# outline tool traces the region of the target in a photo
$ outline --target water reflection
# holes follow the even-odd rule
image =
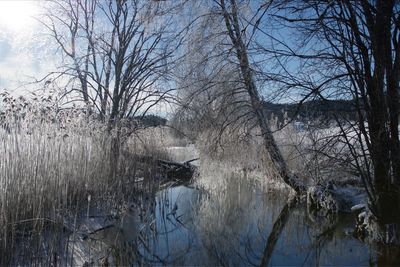
[[[377,263],[374,250],[347,234],[347,229],[353,225],[354,219],[350,216],[344,216],[333,222],[325,223],[315,223],[315,217],[311,221],[303,205],[287,199],[287,192],[275,191],[265,194],[257,184],[239,174],[233,172],[215,177],[200,177],[198,182],[190,186],[173,186],[156,193],[153,200],[147,202],[146,207],[138,207],[126,215],[135,221],[121,225],[122,235],[127,236],[134,225],[139,225],[130,247],[134,253],[128,264],[147,265],[214,265],[233,266],[244,265],[248,266],[271,265],[342,265],[363,266]],[[218,179],[218,186],[211,186],[204,192],[207,183],[215,183]]]

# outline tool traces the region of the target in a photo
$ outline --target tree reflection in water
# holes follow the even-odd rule
[[[258,183],[244,177],[239,173],[232,173],[206,178],[190,186],[171,186],[150,196],[142,205],[131,210],[129,216],[137,217],[138,234],[129,247],[134,256],[128,263],[142,265],[210,265],[235,266],[240,265],[255,266],[264,265],[365,265],[376,261],[375,252],[366,245],[346,234],[347,228],[353,225],[355,219],[350,216],[342,216],[334,220],[322,217],[310,217],[303,204],[295,199],[287,200],[288,192],[280,190],[262,191]],[[121,228],[122,234],[133,225],[126,224]]]

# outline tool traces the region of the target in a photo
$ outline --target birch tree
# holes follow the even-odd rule
[[[241,80],[250,100],[251,106],[253,110],[264,139],[264,145],[279,176],[298,193],[304,192],[307,189],[297,176],[291,173],[274,139],[270,126],[268,125],[267,118],[260,94],[255,82],[253,71],[250,61],[249,62],[248,47],[245,38],[246,31],[242,27],[239,21],[238,6],[236,0],[220,0],[216,2],[224,19],[226,31],[232,44],[240,71]]]

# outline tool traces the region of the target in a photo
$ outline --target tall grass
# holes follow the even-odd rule
[[[121,180],[127,177],[131,178],[132,185],[138,173],[131,173],[137,164],[132,154],[150,154],[159,156],[164,152],[151,144],[150,137],[144,137],[137,134],[132,136],[126,141],[118,160],[117,176],[110,175],[110,167],[113,159],[110,152],[112,135],[106,129],[105,125],[87,115],[84,110],[77,108],[60,109],[57,105],[57,101],[50,96],[30,101],[23,98],[15,99],[3,93],[3,105],[0,115],[0,242],[0,264],[6,264],[14,261],[21,256],[15,254],[23,244],[31,254],[27,262],[37,257],[43,250],[44,233],[50,228],[65,231],[64,219],[76,217],[88,205],[103,205],[119,203],[123,197],[122,187],[128,192],[126,181]],[[55,247],[50,249],[52,253],[60,253],[57,249],[57,238],[53,238]],[[31,240],[28,245],[24,243],[27,239]],[[151,171],[148,175],[154,175]]]
[[[97,196],[104,193],[110,186],[108,165],[109,155],[108,139],[99,125],[89,124],[79,110],[69,110],[68,114],[59,111],[52,101],[30,102],[22,98],[16,99],[6,96],[4,100],[5,104],[0,130],[0,224],[2,230],[0,234],[1,241],[0,245],[3,263],[13,257],[12,253],[19,244],[20,237],[38,235],[47,227],[62,224],[62,217],[81,208],[89,195]],[[32,245],[31,249],[35,250],[34,246],[41,246],[37,243]]]

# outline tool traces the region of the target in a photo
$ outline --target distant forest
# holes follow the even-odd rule
[[[353,100],[311,100],[300,104],[296,103],[292,104],[285,103],[281,104],[268,102],[264,102],[264,106],[268,115],[268,120],[277,120],[278,126],[282,126],[285,122],[292,121],[298,121],[298,122],[319,124],[327,126],[331,123],[337,120],[348,120],[353,121],[357,119],[357,111],[354,105],[355,104]]]

